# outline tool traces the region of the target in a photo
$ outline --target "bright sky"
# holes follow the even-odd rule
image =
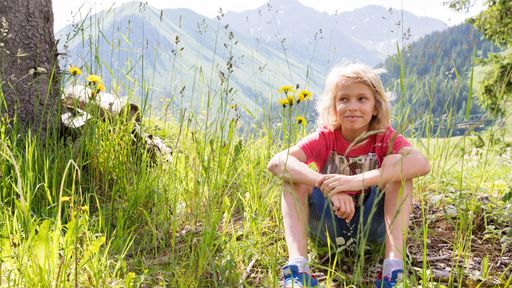
[[[403,9],[412,13],[418,16],[426,16],[439,19],[451,26],[461,23],[466,18],[475,14],[482,9],[481,7],[482,0],[476,0],[477,4],[468,14],[454,12],[442,4],[448,0],[297,0],[304,5],[315,9],[316,10],[333,14],[337,11],[339,12],[350,11],[368,5],[373,4],[383,6],[387,8],[391,7],[395,9]],[[268,0],[160,0],[146,0],[150,6],[161,9],[168,8],[189,8],[199,14],[209,17],[215,17],[220,7],[225,11],[233,11],[238,12],[257,8],[268,2]],[[53,0],[53,5],[56,31],[71,23],[73,19],[78,20],[91,10],[93,14],[102,10],[110,8],[113,5],[117,6],[131,0],[86,0],[82,1],[66,0]]]

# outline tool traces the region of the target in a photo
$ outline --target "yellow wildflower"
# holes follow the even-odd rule
[[[86,79],[88,83],[95,85],[102,82],[102,80],[100,76],[94,74],[90,74]]]
[[[71,75],[74,76],[80,75],[82,72],[77,66],[71,65],[70,66],[68,70]]]
[[[308,100],[312,98],[312,92],[311,92],[307,90],[301,90],[298,95],[297,98],[297,102],[300,103],[301,101]]]
[[[285,86],[281,86],[278,90],[279,93],[284,93],[286,94],[295,92],[294,86],[290,85],[283,85]]]
[[[105,84],[99,83],[96,85],[96,92],[99,92],[97,93],[105,91],[106,89],[104,85]]]
[[[134,286],[134,280],[136,276],[137,275],[133,272],[128,272],[125,281],[125,287],[130,287]]]
[[[293,95],[288,95],[287,97],[288,103],[291,107],[294,103],[295,99]]]
[[[283,105],[281,106],[285,107],[287,106],[289,102],[288,103],[288,98],[284,98],[282,99],[281,99],[278,101],[280,105]]]
[[[296,118],[297,124],[304,126],[304,127],[307,126],[307,121],[304,117],[300,116],[297,116]]]

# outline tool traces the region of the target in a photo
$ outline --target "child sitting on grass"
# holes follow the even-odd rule
[[[402,277],[404,244],[412,202],[413,178],[427,174],[430,170],[429,162],[423,154],[417,150],[401,135],[396,133],[390,125],[390,108],[378,71],[361,64],[353,64],[345,67],[336,67],[329,73],[325,82],[324,93],[320,96],[317,105],[319,127],[314,133],[304,138],[297,145],[275,155],[268,164],[268,169],[275,175],[283,179],[282,210],[289,260],[282,270],[284,281],[283,287],[317,287],[318,281],[310,276],[307,249],[307,234],[325,244],[345,243],[350,240],[385,243],[385,258],[381,277],[375,283],[377,287],[394,287]],[[307,164],[314,162],[321,172],[310,169]]]

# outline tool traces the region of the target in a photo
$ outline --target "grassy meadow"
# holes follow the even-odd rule
[[[312,99],[284,107],[278,87],[290,83],[277,83],[261,117],[253,116],[237,103],[228,83],[236,68],[219,75],[217,65],[213,65],[198,73],[194,96],[200,107],[197,111],[179,105],[183,95],[179,91],[163,100],[168,110],[145,109],[142,125],[144,131],[160,137],[173,149],[172,161],[167,162],[133,142],[131,133],[135,124],[119,116],[101,120],[98,114],[77,132],[50,131],[44,141],[35,135],[23,133],[15,123],[0,122],[0,287],[279,287],[280,266],[285,265],[287,254],[280,211],[281,183],[265,169],[270,158],[314,129],[314,118],[298,124],[297,118],[310,109],[321,91],[313,91]],[[431,161],[432,173],[415,181],[414,205],[407,245],[407,269],[405,287],[509,287],[512,283],[512,165],[510,126],[508,118],[480,133],[470,131],[462,137],[436,138],[436,131],[427,130],[426,135],[412,134],[410,139]],[[363,244],[336,251],[310,245],[312,267],[325,287],[370,287],[381,262],[382,247],[369,247]],[[62,63],[65,70],[71,64],[81,66],[84,75],[73,76],[65,72],[62,77],[63,86],[82,84],[88,73],[123,81],[123,76],[105,68],[103,58],[83,63]],[[123,95],[132,95],[143,90],[142,108],[150,106],[151,91],[147,79],[134,80],[123,87]],[[410,118],[400,115],[400,107],[395,108],[395,120],[404,131]],[[176,68],[182,60],[177,52],[174,56]]]

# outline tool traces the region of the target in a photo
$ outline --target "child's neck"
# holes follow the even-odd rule
[[[356,144],[359,143],[363,142],[368,138],[367,136],[367,132],[369,131],[364,131],[360,133],[348,133],[344,132],[342,128],[340,128],[340,133],[345,140],[350,143],[356,142]]]

